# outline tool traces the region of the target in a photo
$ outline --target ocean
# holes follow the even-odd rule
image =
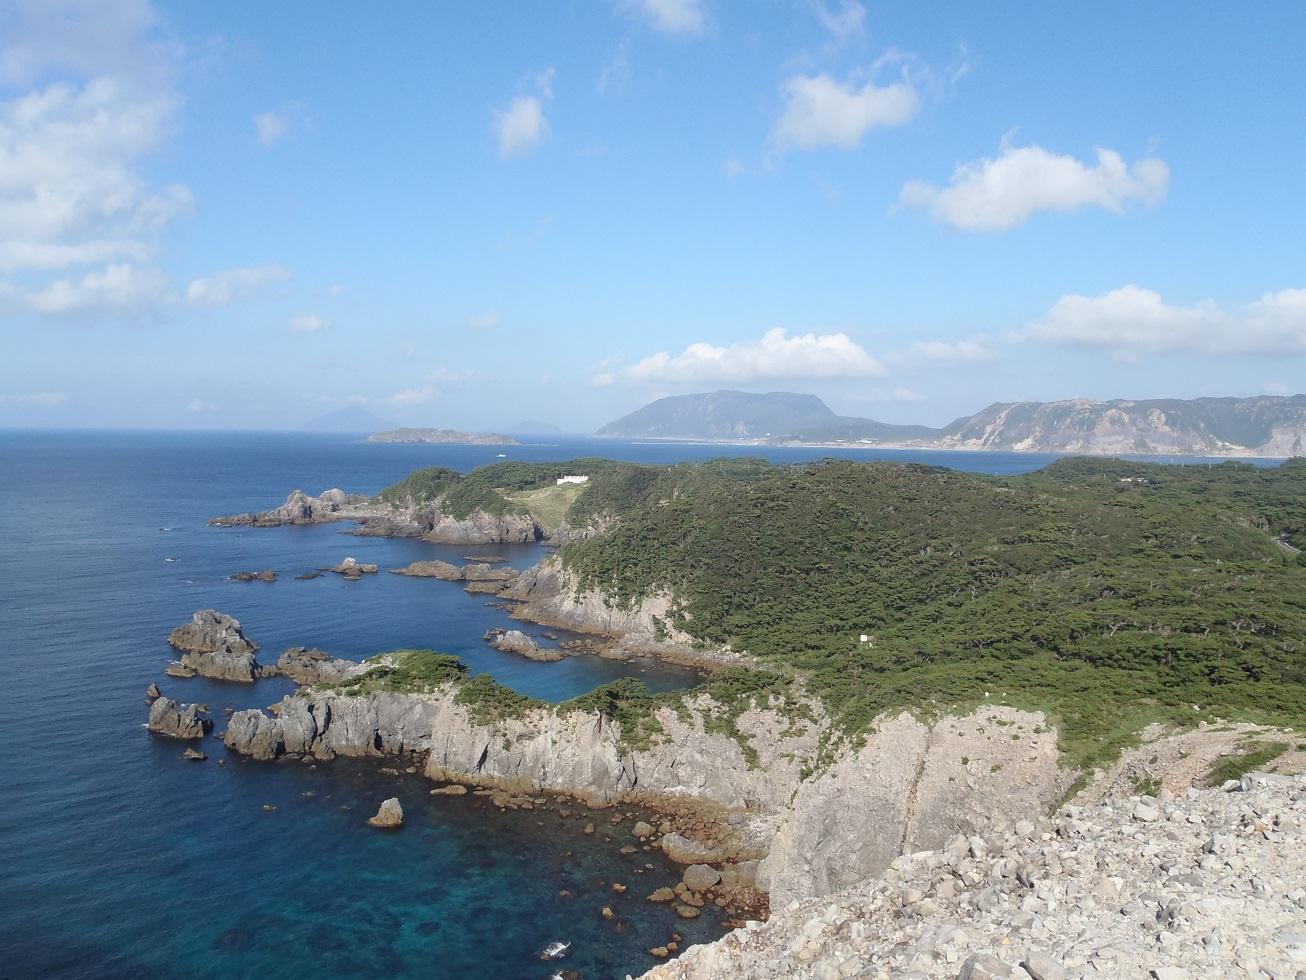
[[[505,612],[451,583],[381,574],[349,583],[333,575],[298,582],[293,576],[353,556],[388,569],[425,557],[461,563],[463,554],[494,551],[522,568],[546,553],[536,546],[455,547],[342,535],[340,525],[262,529],[209,527],[208,517],[273,507],[293,488],[373,493],[423,465],[468,470],[499,458],[542,461],[596,455],[660,464],[738,454],[791,462],[830,456],[911,460],[999,474],[1035,469],[1056,457],[1012,454],[781,449],[562,439],[515,447],[372,445],[344,435],[6,431],[0,442],[0,659],[0,977],[228,977],[304,972],[320,977],[548,977],[564,967],[591,979],[637,974],[656,962],[646,951],[679,932],[686,944],[715,939],[724,929],[714,909],[687,923],[643,897],[679,872],[653,852],[623,857],[630,822],[611,828],[608,813],[502,812],[476,797],[431,797],[421,775],[382,775],[376,761],[258,763],[228,754],[213,736],[204,741],[208,762],[182,761],[182,744],[147,734],[144,689],[156,680],[168,695],[209,705],[220,731],[224,709],[271,705],[293,686],[275,677],[249,685],[164,677],[168,632],[202,607],[236,615],[268,664],[287,646],[306,645],[354,659],[405,646],[450,652],[524,693],[558,702],[630,673],[661,691],[695,683],[692,671],[579,657],[539,664],[486,647],[484,630],[512,623]],[[401,798],[408,821],[400,832],[378,833],[363,822],[389,795]],[[231,582],[229,574],[269,568],[281,573],[277,583]],[[567,959],[544,964],[538,952],[555,939],[573,943]]]

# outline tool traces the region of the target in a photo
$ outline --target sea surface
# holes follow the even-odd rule
[[[238,617],[269,663],[287,646],[303,644],[355,659],[401,647],[444,650],[524,693],[558,702],[629,673],[662,690],[694,684],[697,675],[682,669],[580,657],[540,664],[487,648],[481,634],[512,622],[484,596],[469,596],[455,583],[380,574],[349,583],[333,575],[298,582],[293,576],[352,556],[388,569],[425,557],[461,563],[465,554],[498,553],[522,568],[545,554],[536,546],[455,547],[344,535],[342,525],[264,529],[209,527],[208,517],[274,507],[294,488],[374,493],[422,465],[468,469],[498,460],[499,447],[371,445],[343,435],[0,431],[0,910],[0,977],[235,977],[306,973],[318,977],[547,977],[565,967],[592,979],[637,974],[655,962],[645,951],[678,931],[687,944],[711,940],[724,930],[714,909],[689,923],[643,897],[678,871],[654,854],[619,855],[630,831],[606,826],[609,814],[497,811],[478,797],[431,797],[421,775],[386,776],[370,761],[258,763],[229,754],[210,735],[203,764],[181,760],[182,744],[146,733],[144,688],[155,680],[172,696],[208,704],[221,730],[224,709],[271,705],[292,687],[280,678],[244,685],[163,676],[169,630],[208,606]],[[832,456],[920,461],[989,473],[1016,473],[1040,467],[1055,457],[1011,454],[736,447],[560,439],[504,449],[510,459],[543,461],[595,454],[656,464],[746,454],[788,462]],[[381,800],[397,794],[408,818],[401,832],[381,833],[364,824]],[[537,954],[554,939],[573,943],[567,959],[546,965]],[[277,583],[231,582],[232,572],[277,569]],[[590,837],[581,830],[591,817],[601,829]]]

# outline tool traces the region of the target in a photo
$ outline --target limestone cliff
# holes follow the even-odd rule
[[[689,697],[681,713],[666,707],[655,716],[662,732],[647,745],[630,747],[617,723],[599,714],[539,707],[520,717],[484,722],[457,700],[453,686],[432,693],[353,696],[309,689],[281,701],[274,715],[251,709],[232,716],[224,740],[231,750],[265,759],[287,754],[366,756],[409,753],[426,754],[425,771],[434,779],[454,778],[524,789],[575,792],[602,803],[644,794],[690,799],[746,813],[745,834],[766,857],[758,876],[777,906],[800,897],[827,894],[888,865],[902,851],[937,845],[950,834],[982,831],[996,820],[1038,815],[1063,793],[1071,777],[1057,765],[1054,735],[1042,727],[1042,716],[993,707],[927,724],[907,714],[883,720],[862,747],[842,753],[829,768],[820,769],[820,744],[831,735],[817,705],[810,720],[796,719],[765,706],[749,708],[735,720],[737,738],[712,723],[722,709],[704,694]]]

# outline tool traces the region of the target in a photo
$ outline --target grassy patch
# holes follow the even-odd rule
[[[1236,780],[1246,773],[1257,770],[1281,756],[1292,747],[1289,743],[1278,741],[1258,741],[1250,744],[1244,753],[1218,760],[1208,771],[1204,781],[1207,786],[1220,786],[1228,780]]]
[[[506,493],[506,499],[526,509],[540,526],[548,530],[557,529],[567,512],[580,496],[584,489],[583,485],[570,484],[544,487],[538,489]]]

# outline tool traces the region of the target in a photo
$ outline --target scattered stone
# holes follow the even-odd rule
[[[634,825],[632,832],[633,836],[641,840],[644,840],[654,835],[654,828],[646,822],[641,820]]]
[[[260,571],[244,571],[236,573],[228,577],[233,581],[244,582],[258,581],[269,583],[277,581],[277,571],[268,569]]]
[[[647,897],[648,902],[661,903],[672,902],[677,897],[675,892],[670,887],[659,887]]]
[[[683,919],[693,919],[698,917],[701,913],[699,908],[692,905],[682,903],[675,905],[676,914]]]
[[[188,748],[183,752],[182,759],[190,761],[206,761],[207,755],[201,751],[192,748]]]
[[[1008,965],[996,957],[986,953],[974,954],[966,960],[957,976],[957,980],[995,980],[1010,977],[1011,969]]]
[[[430,790],[430,795],[441,796],[459,796],[466,795],[468,791],[465,786],[458,784],[450,784],[445,786]]]
[[[704,864],[692,864],[685,869],[682,879],[688,889],[695,892],[701,892],[721,882],[721,875],[716,869]]]
[[[401,827],[404,822],[404,814],[399,799],[391,797],[382,802],[376,814],[367,821],[370,826],[385,829],[391,829]]]
[[[1033,980],[1066,980],[1067,974],[1064,966],[1050,955],[1040,952],[1031,952],[1021,961],[1020,965]]]
[[[664,835],[659,842],[664,852],[672,861],[682,864],[704,864],[720,862],[724,857],[721,852],[704,844],[687,838],[678,833],[671,832]]]

